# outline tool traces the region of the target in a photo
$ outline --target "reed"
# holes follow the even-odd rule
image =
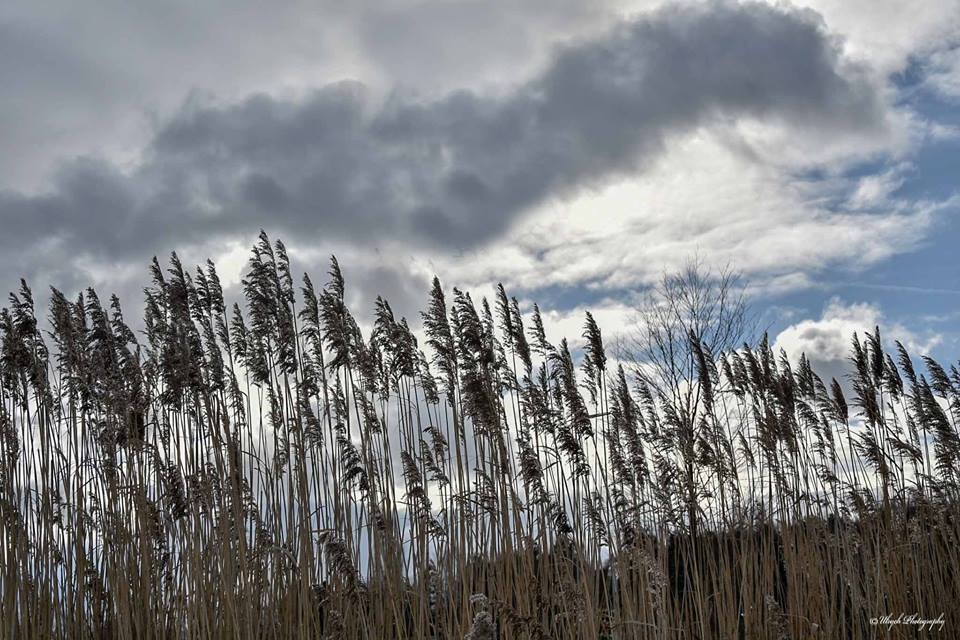
[[[418,336],[383,298],[376,301],[372,330],[366,336],[345,302],[345,283],[335,258],[321,290],[305,275],[297,285],[284,245],[260,235],[243,281],[243,305],[228,306],[213,263],[187,271],[174,253],[165,269],[154,259],[140,331],[131,330],[115,297],[104,305],[92,289],[71,300],[53,289],[46,318],[39,318],[26,282],[0,313],[0,638],[148,638],[871,638],[915,631],[872,626],[871,618],[904,613],[944,618],[943,638],[960,631],[960,434],[960,371],[926,358],[915,361],[901,345],[888,353],[878,333],[853,339],[848,384],[821,380],[804,357],[793,363],[762,339],[739,347],[702,332],[681,333],[675,343],[693,367],[668,385],[606,353],[600,327],[587,313],[581,350],[548,342],[538,307],[526,316],[501,286],[490,303],[433,281]],[[686,404],[676,404],[668,389],[683,389]]]

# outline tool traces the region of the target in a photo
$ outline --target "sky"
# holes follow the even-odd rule
[[[0,290],[11,290],[25,276],[40,299],[50,284],[70,294],[88,286],[119,294],[128,317],[140,310],[150,257],[176,251],[187,264],[212,258],[235,296],[249,248],[261,228],[287,244],[296,267],[322,282],[329,255],[335,252],[345,272],[352,307],[371,309],[376,295],[387,297],[398,314],[417,320],[434,273],[445,283],[489,295],[498,281],[527,305],[538,300],[555,332],[580,336],[584,309],[592,309],[607,336],[628,328],[641,293],[662,275],[696,258],[707,267],[742,272],[752,306],[779,347],[830,367],[843,360],[852,333],[875,326],[915,350],[954,362],[960,352],[960,184],[960,0],[807,0],[794,3],[661,1],[479,0],[311,2],[14,0],[0,6]]]

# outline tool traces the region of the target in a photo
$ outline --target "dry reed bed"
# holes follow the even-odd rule
[[[105,307],[91,289],[72,301],[54,289],[47,320],[39,321],[26,284],[0,314],[0,600],[0,636],[8,638],[87,637],[136,638],[275,637],[390,638],[884,638],[869,618],[902,612],[944,617],[943,638],[960,631],[960,550],[958,504],[960,373],[926,359],[920,372],[902,346],[887,354],[877,333],[853,342],[848,401],[839,382],[823,382],[804,360],[791,364],[765,342],[721,352],[702,331],[680,336],[689,373],[679,386],[655,386],[639,368],[609,364],[599,328],[588,313],[577,361],[567,343],[549,344],[537,308],[525,316],[500,287],[492,304],[434,284],[423,319],[425,344],[378,298],[373,329],[366,338],[346,306],[343,277],[335,260],[321,292],[306,277],[296,286],[284,246],[261,236],[243,283],[245,307],[228,309],[212,262],[188,274],[174,254],[166,270],[154,260],[140,336],[129,329],[114,298]],[[891,627],[889,637],[915,637],[916,628]]]

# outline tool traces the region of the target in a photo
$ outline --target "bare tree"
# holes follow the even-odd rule
[[[752,332],[754,325],[745,296],[745,290],[740,274],[727,268],[714,272],[697,259],[692,259],[679,271],[664,274],[658,284],[649,290],[637,310],[635,330],[625,346],[624,359],[631,364],[642,394],[657,406],[663,421],[662,427],[651,424],[653,440],[666,460],[676,463],[690,533],[695,536],[698,529],[699,497],[697,475],[698,448],[701,443],[709,444],[714,386],[717,378],[713,355],[738,347]]]

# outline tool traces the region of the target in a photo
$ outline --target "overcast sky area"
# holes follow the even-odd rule
[[[960,345],[960,0],[810,0],[793,3],[499,0],[297,2],[15,0],[0,4],[0,283],[5,292],[25,276],[42,299],[50,283],[72,294],[87,286],[120,294],[128,317],[139,314],[150,257],[175,251],[188,263],[214,258],[226,284],[237,287],[248,251],[260,228],[287,244],[296,267],[323,283],[329,254],[339,256],[354,305],[369,309],[379,293],[402,315],[417,318],[434,273],[445,282],[489,294],[498,280],[523,302],[540,301],[556,332],[579,337],[583,309],[591,308],[608,335],[629,323],[631,303],[661,274],[697,256],[714,269],[729,265],[743,273],[763,323],[793,356],[804,350],[827,366],[843,358],[851,332],[878,325],[916,350],[955,362]]]

